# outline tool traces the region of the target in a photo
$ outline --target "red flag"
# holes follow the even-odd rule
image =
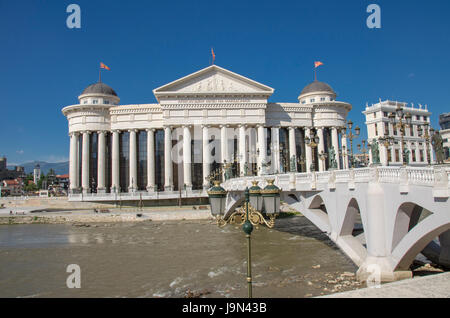
[[[318,61],[317,61],[314,63],[315,67],[316,68],[322,65],[324,65],[322,62]]]
[[[211,48],[212,60],[212,64],[214,64],[215,58],[215,56],[213,48]]]
[[[101,61],[100,65],[100,69],[101,68],[109,70],[111,69],[103,63]]]

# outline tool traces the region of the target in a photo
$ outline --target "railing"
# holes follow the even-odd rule
[[[426,167],[422,168],[412,167],[371,167],[346,170],[334,170],[322,172],[280,174],[275,176],[277,186],[286,191],[295,189],[300,190],[314,190],[325,187],[335,187],[335,183],[348,183],[350,189],[354,188],[355,183],[373,182],[397,184],[403,186],[402,191],[406,191],[406,186],[413,185],[427,186],[441,189],[440,195],[450,192],[449,186],[450,174],[450,167]],[[266,179],[274,178],[274,176],[261,176],[257,177],[251,177],[231,179],[224,183],[225,188],[234,191],[243,191],[247,186],[251,186],[251,181],[256,180],[260,182],[260,187],[264,183]]]

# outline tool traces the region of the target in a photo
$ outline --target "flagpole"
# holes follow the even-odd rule
[[[101,66],[99,69],[99,83],[101,83]]]

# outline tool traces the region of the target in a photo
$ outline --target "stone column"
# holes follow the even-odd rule
[[[332,145],[334,149],[335,154],[335,158],[337,165],[337,169],[341,169],[341,164],[339,158],[339,143],[338,134],[338,130],[336,127],[332,127],[331,129],[332,137]]]
[[[417,163],[420,163],[420,151],[419,144],[417,141],[415,144],[415,159]],[[417,133],[416,134],[417,136]]]
[[[271,131],[272,137],[272,173],[276,174],[281,172],[280,171],[280,154],[279,133],[279,127],[272,127]]]
[[[192,189],[192,179],[191,166],[192,162],[191,157],[191,143],[192,139],[191,135],[190,126],[183,126],[183,163],[184,179],[184,183],[186,186],[186,190],[191,191]]]
[[[75,132],[71,132],[73,133],[70,133],[70,168],[69,172],[70,174],[69,178],[70,182],[70,193],[75,193],[79,187],[78,176],[77,163],[78,159],[77,155],[78,153],[77,148],[78,144],[78,140],[79,134]]]
[[[129,184],[128,191],[131,192],[135,192],[137,189],[137,135],[137,130],[133,129],[134,130],[129,130]]]
[[[319,144],[317,150],[318,148],[318,155],[319,155],[323,152],[325,152],[324,135],[324,131],[323,127],[319,127],[318,129],[317,127],[317,135],[319,138]],[[320,155],[319,158],[319,164],[318,171],[321,172],[325,170],[324,167],[324,162],[320,159]]]
[[[347,141],[347,137],[345,133],[343,133],[341,138],[342,152],[342,159],[343,169],[349,169],[349,156],[348,158],[349,151]]]
[[[295,131],[295,127],[289,127],[289,159],[289,171],[292,172],[297,172],[297,152],[296,148]],[[292,160],[294,160],[294,167],[291,167],[292,163]],[[291,169],[294,168],[294,170]]]
[[[98,134],[98,177],[97,175],[98,182],[97,193],[105,193],[106,191],[105,183],[106,179],[105,180],[106,154],[106,132],[104,131],[99,131]]]
[[[116,193],[120,192],[120,164],[119,149],[120,145],[119,140],[119,131],[115,130],[113,131],[112,140],[112,172],[111,193]]]
[[[90,132],[85,131],[83,134],[82,155],[82,187],[83,193],[88,193],[90,192],[89,177],[89,161],[90,157],[89,144],[89,138]]]
[[[209,147],[209,133],[208,128],[210,128],[206,125],[202,125],[202,156],[203,178],[203,186],[204,190],[208,190],[210,186],[210,182],[207,178],[210,174],[211,153]]]
[[[267,147],[266,144],[266,129],[264,126],[260,125],[258,127],[257,125],[258,133],[258,146],[259,150],[258,167],[258,175],[262,175],[267,173],[267,171],[265,171],[266,167],[263,167],[263,164],[266,164]]]
[[[226,161],[228,163],[230,162],[229,158],[228,145],[228,132],[227,134],[228,125],[222,125],[220,126],[221,130],[221,160],[223,164]]]
[[[379,144],[380,156],[380,160],[383,166],[387,166],[388,164],[388,159],[387,148],[383,145],[385,144],[381,143]]]
[[[164,167],[165,171],[165,191],[173,191],[173,176],[172,155],[172,134],[171,127],[166,127],[164,128],[165,132],[164,136],[165,140],[164,149],[165,163]]]
[[[245,174],[245,164],[247,163],[246,148],[246,125],[240,125],[239,128],[239,154],[240,170],[240,174],[243,175]]]
[[[155,129],[147,129],[147,182],[147,186],[146,188],[148,192],[154,192],[155,190]]]
[[[308,173],[311,172],[311,166],[313,162],[313,158],[312,149],[310,146],[306,145],[305,150],[306,170]],[[305,128],[305,139],[306,137],[310,138],[311,132],[311,128]]]

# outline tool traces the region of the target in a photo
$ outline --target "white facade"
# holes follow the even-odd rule
[[[426,107],[410,105],[406,103],[388,100],[380,102],[367,107],[363,113],[366,117],[366,122],[369,142],[377,141],[381,138],[386,137],[392,137],[395,142],[386,148],[381,141],[379,144],[380,160],[383,165],[402,165],[403,161],[403,155],[401,149],[401,133],[399,129],[394,129],[394,127],[390,122],[388,117],[390,113],[395,113],[397,106],[403,107],[404,113],[411,114],[412,118],[411,126],[405,128],[405,132],[404,137],[405,147],[409,152],[409,160],[408,165],[424,166],[428,164],[428,156],[431,156],[430,163],[434,163],[434,157],[430,141],[427,148],[427,143],[424,138],[419,136],[418,129],[420,125],[425,130],[425,124],[428,124],[428,135],[431,136],[429,129],[431,128],[430,117],[431,114]],[[395,121],[398,122],[398,117]]]
[[[339,152],[346,136],[341,134],[341,128],[345,126],[347,114],[353,108],[348,103],[336,101],[336,94],[327,84],[315,81],[306,87],[298,97],[299,103],[272,103],[268,101],[274,90],[269,87],[215,65],[213,65],[153,90],[158,104],[118,105],[120,99],[110,87],[102,83],[90,85],[79,97],[79,104],[64,107],[62,112],[68,118],[70,141],[70,191],[73,198],[80,193],[87,194],[83,200],[94,200],[101,196],[116,200],[118,193],[142,194],[151,200],[159,191],[168,194],[186,190],[187,196],[206,195],[205,191],[211,184],[206,178],[216,169],[232,163],[237,175],[262,175],[284,172],[310,172],[313,161],[318,170],[323,171],[330,167],[329,163],[319,163],[317,150],[327,152],[333,146],[339,167],[346,168],[345,158],[339,158]],[[319,146],[313,149],[305,145],[305,139],[313,130],[320,138]]]

